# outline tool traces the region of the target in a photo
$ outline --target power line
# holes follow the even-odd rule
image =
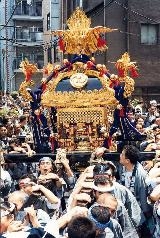
[[[98,15],[103,11],[104,11],[105,8],[110,7],[111,4],[114,3],[115,3],[120,6],[126,10],[127,10],[135,14],[148,20],[152,22],[154,22],[158,24],[159,24],[159,21],[154,19],[142,14],[142,13],[136,11],[138,10],[133,10],[127,7],[126,5],[115,0],[111,0],[107,5],[103,6],[93,14],[90,15],[93,17]]]
[[[6,27],[7,27],[8,24],[12,18],[16,9],[18,6],[20,2],[18,2],[15,6],[9,18],[6,23],[0,30],[1,31]]]
[[[56,39],[57,40],[53,40],[49,42],[45,42],[37,45],[33,45],[33,47],[41,47],[39,46],[45,47],[49,47],[47,48],[51,47],[51,48],[56,45],[57,45],[58,40]],[[18,42],[15,40],[3,37],[2,35],[0,39],[1,40],[3,40],[11,42],[12,44],[16,44],[16,46],[25,47],[25,46],[28,47],[28,44],[22,44]]]
[[[146,16],[138,12],[127,7],[123,4],[117,1],[114,1],[116,4],[120,6],[126,10],[127,10],[134,13],[135,14],[148,20],[156,23],[160,23],[158,21],[148,17],[149,16]]]
[[[92,17],[99,15],[103,10],[104,12],[104,9],[110,6],[114,1],[115,0],[110,0],[109,3],[104,6],[104,5],[96,11],[95,10],[94,14],[91,14]]]

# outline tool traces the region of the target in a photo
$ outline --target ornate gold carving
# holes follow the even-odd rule
[[[53,64],[49,63],[48,63],[46,67],[43,68],[44,73],[48,75],[52,72],[54,68]]]
[[[57,117],[58,124],[63,123],[63,124],[72,123],[85,123],[83,122],[89,123],[93,122],[98,123],[104,123],[106,119],[106,109],[102,107],[91,107],[89,108],[62,108],[58,110]]]
[[[33,86],[34,84],[34,83],[31,79],[31,81],[26,82],[28,81],[23,81],[20,86],[19,91],[19,92],[22,96],[23,98],[29,101],[32,101],[32,97],[31,96],[27,91],[26,89],[29,87]]]
[[[131,96],[133,91],[134,91],[134,87],[135,83],[133,79],[131,77],[127,76],[126,75],[125,80],[124,93],[124,97],[126,97],[126,98]]]
[[[28,59],[26,59],[20,63],[20,68],[24,74],[25,76],[25,80],[28,81],[29,81],[33,73],[37,72],[38,70],[37,65],[35,64],[29,63]]]
[[[110,81],[108,77],[102,77],[99,76],[100,72],[93,70],[89,70],[85,68],[85,64],[80,62],[80,64],[77,64],[77,63],[73,65],[75,70],[73,70],[66,72],[59,73],[58,76],[48,83],[48,85],[47,89],[42,96],[42,104],[49,107],[52,106],[59,108],[74,107],[74,108],[79,107],[106,106],[111,107],[113,108],[117,103],[117,101],[114,96],[114,90],[109,87]],[[80,71],[87,76],[92,76],[97,77],[100,81],[102,85],[102,89],[100,90],[96,90],[96,89],[92,91],[91,90],[87,91],[86,90],[76,91],[72,91],[66,92],[56,91],[56,88],[58,84],[62,79],[67,77],[69,78],[76,74],[76,73]]]
[[[32,101],[32,97],[31,96],[27,91],[26,89],[29,87],[33,86],[34,84],[35,83],[31,80],[31,76],[34,75],[32,74],[38,71],[38,69],[36,65],[37,64],[33,64],[29,63],[28,59],[26,59],[20,63],[20,68],[24,74],[25,76],[25,81],[22,82],[19,89],[20,94],[27,100]]]
[[[103,106],[114,107],[117,103],[117,101],[114,96],[114,92],[112,89],[108,88],[106,89],[96,90],[96,89],[92,91],[86,91],[82,90],[81,92],[77,91],[73,92],[72,91],[68,92],[60,92],[46,91],[42,96],[42,104],[46,106],[50,107],[50,106],[59,108],[64,107],[82,107],[99,106]]]
[[[134,90],[134,84],[135,84],[134,80],[130,77],[129,78],[129,74],[132,69],[137,70],[136,62],[132,62],[130,61],[130,57],[128,53],[126,53],[128,52],[124,53],[120,59],[116,62],[116,66],[119,71],[123,72],[123,76],[121,77],[119,77],[119,81],[125,83],[124,91],[124,96],[127,97],[131,96],[131,95]]]
[[[104,27],[102,26],[98,26],[93,28],[89,27],[91,26],[91,20],[84,14],[86,13],[78,8],[77,8],[75,12],[73,12],[72,16],[68,19],[67,24],[67,25],[69,29],[65,30],[60,30],[52,32],[52,34],[57,35],[61,38],[62,38],[64,45],[64,52],[71,54],[84,54],[89,55],[92,53],[98,51],[96,50],[102,51],[106,50],[108,48],[105,43],[105,41],[101,38],[100,34],[103,34],[107,32],[111,32],[118,29],[113,29]]]
[[[124,76],[127,76],[128,74],[128,69],[129,71],[131,67],[137,67],[135,66],[136,62],[132,62],[130,61],[130,57],[128,53],[126,51],[119,60],[118,59],[116,64],[117,68],[120,68],[124,70]]]

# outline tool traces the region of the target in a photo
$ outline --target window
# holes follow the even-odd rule
[[[48,13],[47,16],[47,30],[50,30],[50,13]]]
[[[158,43],[158,24],[141,24],[141,44],[150,45],[154,45]]]
[[[82,7],[83,2],[82,4],[82,2],[84,1],[80,0],[73,0],[73,7],[74,9],[79,6],[80,7]]]
[[[52,3],[55,4],[59,4],[59,0],[52,0]]]

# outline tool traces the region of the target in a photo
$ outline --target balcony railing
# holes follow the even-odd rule
[[[18,42],[42,42],[43,40],[43,33],[41,32],[37,32],[21,31],[19,35],[16,31],[17,34],[15,34],[15,41]]]
[[[14,12],[14,15],[18,15],[21,16],[19,15],[34,16],[42,16],[42,5],[40,2],[37,6],[37,4],[29,5],[25,2],[24,3],[26,4],[22,4],[18,6],[17,6]]]
[[[34,42],[41,43],[43,40],[43,28],[35,26],[30,27],[16,26],[14,35],[15,37],[15,42],[27,42],[31,43]]]
[[[20,63],[27,58],[31,64],[32,63],[37,64],[38,69],[42,69],[44,65],[43,55],[37,55],[31,54],[27,55],[27,54],[23,56],[20,56],[16,57],[13,61],[13,70],[18,70],[20,67]],[[39,59],[40,58],[42,59]]]

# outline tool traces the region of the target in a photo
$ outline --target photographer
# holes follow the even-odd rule
[[[66,151],[63,149],[57,149],[57,153],[56,157],[55,164],[57,171],[58,176],[64,180],[67,186],[67,189],[68,191],[73,189],[76,181],[76,177],[70,167],[69,162],[66,156]]]
[[[29,157],[33,155],[35,152],[33,151],[28,143],[26,143],[25,138],[25,136],[17,136],[16,138],[12,138],[9,142],[8,153],[18,153],[27,154]]]
[[[68,159],[66,157],[66,151],[63,149],[57,149],[57,153],[55,162],[56,170],[57,175],[58,175],[62,182],[62,187],[61,189],[57,188],[59,196],[60,194],[61,200],[62,211],[66,209],[66,204],[69,197],[73,188],[74,188],[76,181],[76,177],[72,171],[70,167]]]
[[[50,219],[48,214],[46,212],[39,208],[40,209],[35,209],[33,205],[27,207],[26,204],[26,203],[28,199],[28,195],[22,191],[16,191],[14,192],[9,194],[8,199],[9,202],[14,204],[16,208],[15,211],[15,220],[20,221],[21,221],[23,225],[31,227],[40,227],[40,226],[44,227]]]
[[[28,206],[35,205],[33,206],[37,209],[41,209],[40,208],[45,211],[52,217],[58,211],[60,204],[60,200],[55,196],[53,192],[52,192],[44,186],[39,184],[37,184],[37,180],[36,179],[33,175],[29,174],[26,174],[21,177],[19,181],[19,186],[20,190],[26,193],[29,197],[27,201],[27,205],[24,206]]]
[[[57,190],[62,188],[62,181],[58,175],[57,176],[56,171],[57,173],[55,165],[53,161],[50,157],[44,157],[39,160],[39,169],[38,180],[38,184],[42,184],[43,185],[51,191],[57,196],[59,196],[58,192]]]

